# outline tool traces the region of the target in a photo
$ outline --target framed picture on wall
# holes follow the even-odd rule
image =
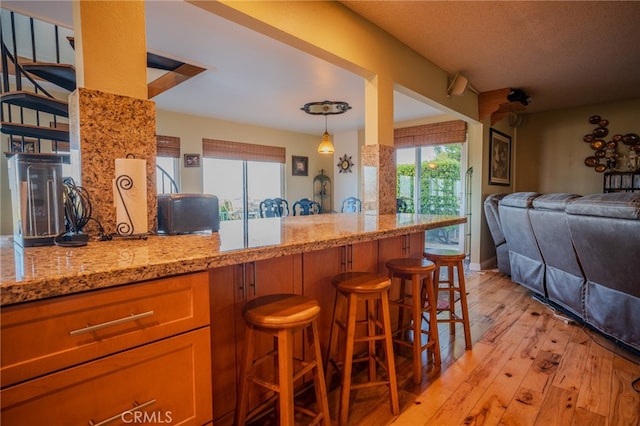
[[[292,156],[292,176],[308,176],[308,157],[300,156]]]
[[[490,151],[489,156],[489,185],[500,185],[509,186],[510,184],[511,141],[511,137],[492,128],[490,130],[490,140],[489,147]]]
[[[184,154],[184,167],[199,167],[200,165],[200,154]]]

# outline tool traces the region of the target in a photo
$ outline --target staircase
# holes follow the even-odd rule
[[[68,107],[68,94],[76,89],[75,66],[61,62],[61,50],[66,50],[67,58],[73,58],[74,39],[70,30],[10,11],[2,8],[1,33],[0,41],[2,49],[1,55],[2,77],[0,100],[0,129],[3,134],[9,135],[7,157],[19,152],[52,153],[69,153]],[[181,75],[187,71],[193,76],[204,70],[172,59],[149,53],[147,53],[147,66]],[[177,184],[165,170],[158,166],[158,181],[168,188],[167,192],[178,192]],[[157,88],[159,79],[149,84],[149,93],[157,94],[171,87],[162,81],[162,89]],[[26,40],[18,39],[18,34],[25,34],[25,27],[30,29],[30,43]],[[41,47],[43,40],[52,39],[54,46]],[[44,52],[36,51],[37,45]],[[36,29],[48,34],[36,33]]]
[[[1,55],[2,73],[0,118],[1,122],[1,132],[9,136],[8,156],[16,152],[32,151],[36,153],[42,152],[63,153],[69,151],[68,110],[67,93],[76,89],[75,69],[72,65],[61,63],[61,33],[69,31],[52,24],[44,24],[24,15],[2,9],[2,29],[0,42],[2,50]],[[25,28],[29,29],[30,40],[19,39],[17,34],[25,34]],[[36,43],[36,38],[54,41],[44,48],[42,43]],[[58,92],[57,97],[53,94],[54,90]],[[36,27],[40,33],[36,35]],[[68,48],[65,54],[69,56]]]

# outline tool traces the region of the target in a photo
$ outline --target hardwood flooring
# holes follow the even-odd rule
[[[395,418],[391,413],[387,392],[382,388],[373,392],[356,394],[352,403],[349,425],[392,425],[396,426],[441,425],[560,425],[564,426],[601,425],[640,425],[640,383],[633,384],[640,376],[640,356],[624,349],[580,323],[566,322],[563,316],[532,297],[532,293],[498,272],[475,272],[467,278],[467,287],[473,349],[465,352],[462,329],[459,324],[455,337],[449,338],[449,324],[441,324],[439,330],[443,364],[440,372],[434,372],[430,363],[424,374],[423,383],[419,386],[413,385],[411,359],[400,355],[396,357],[399,379],[401,414]],[[331,415],[337,411],[337,390],[330,393]]]

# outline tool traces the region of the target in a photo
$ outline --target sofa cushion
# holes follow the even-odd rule
[[[620,192],[616,193],[607,193],[587,195],[569,204],[565,210],[568,214],[626,219],[640,219],[640,193],[633,193]]]

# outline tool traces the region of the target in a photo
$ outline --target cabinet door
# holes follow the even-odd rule
[[[232,423],[236,402],[236,385],[238,377],[236,370],[236,292],[240,285],[239,279],[241,275],[242,265],[233,265],[210,270],[210,304],[212,325],[211,330],[213,417],[217,425],[224,416],[230,417]]]
[[[307,252],[303,254],[303,294],[316,299],[321,307],[321,311],[318,320],[320,342],[323,355],[326,354],[335,300],[335,290],[331,284],[332,277],[344,271],[357,271],[376,272],[378,261],[378,241],[369,241],[349,245]]]
[[[244,356],[246,327],[242,314],[242,308],[246,302],[255,298],[271,294],[284,293],[302,294],[302,254],[296,254],[247,263],[243,265],[242,276],[237,282],[241,283],[236,292],[236,330],[237,374],[239,379],[240,368]],[[257,386],[252,386],[249,398],[249,406],[251,410],[272,396],[273,392]],[[273,349],[273,338],[265,334],[257,333],[254,357],[264,354]],[[257,374],[268,379],[273,379],[275,372],[273,363],[265,362],[259,368]],[[302,352],[302,340],[299,336],[293,344],[299,356]]]
[[[159,423],[189,425],[202,425],[212,420],[209,325],[197,330],[138,347],[2,389],[0,396],[2,407],[0,417],[2,425],[69,425],[146,423]]]
[[[303,295],[314,298],[318,301],[321,308],[320,314],[318,320],[319,338],[323,355],[325,355],[329,341],[329,337],[335,297],[335,290],[331,283],[332,278],[336,275],[344,271],[346,267],[346,258],[345,247],[335,247],[303,253]]]
[[[424,250],[424,232],[413,233],[386,238],[379,240],[378,245],[379,260],[378,265],[378,269],[379,273],[387,275],[388,271],[386,267],[386,262],[391,259],[398,258],[413,257],[418,258],[422,257]]]

